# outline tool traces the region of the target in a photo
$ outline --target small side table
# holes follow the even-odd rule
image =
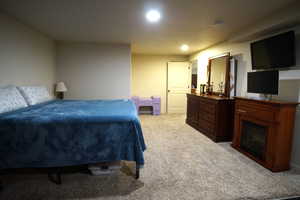
[[[141,98],[137,96],[133,96],[132,99],[136,106],[138,113],[140,108],[140,107],[147,106],[152,107],[153,112],[151,113],[154,115],[160,115],[161,111],[161,98],[158,96],[152,96],[149,98]]]

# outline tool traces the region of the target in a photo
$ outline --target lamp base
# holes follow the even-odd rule
[[[64,93],[62,92],[57,92],[57,98],[61,100],[65,99],[64,98]]]

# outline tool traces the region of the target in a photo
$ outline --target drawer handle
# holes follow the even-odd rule
[[[239,109],[237,111],[240,113],[246,113],[247,111]]]

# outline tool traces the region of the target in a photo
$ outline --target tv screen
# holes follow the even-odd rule
[[[290,31],[285,33],[271,37],[266,39],[251,43],[251,47],[252,69],[263,69],[278,68],[282,68],[289,67],[295,65],[295,35],[294,31]]]
[[[270,94],[274,94],[274,95],[278,94],[278,88],[279,76],[279,72],[276,70],[272,71],[268,71],[254,72],[248,72],[248,78],[247,91],[250,93],[255,93]]]

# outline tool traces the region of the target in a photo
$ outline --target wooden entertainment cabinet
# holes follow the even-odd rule
[[[256,100],[239,97],[235,97],[235,112],[234,135],[232,146],[234,148],[260,164],[274,172],[288,170],[290,161],[292,145],[293,133],[295,117],[296,107],[299,103],[292,103],[277,101],[270,101]]]
[[[186,123],[193,127],[211,139],[216,142],[231,141],[233,133],[234,100],[226,97],[222,97],[215,95],[187,94],[187,114]]]

